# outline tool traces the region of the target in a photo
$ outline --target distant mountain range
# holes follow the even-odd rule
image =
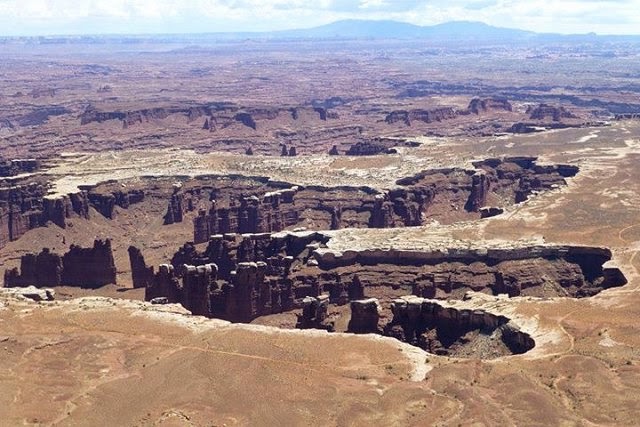
[[[480,22],[458,21],[445,23],[432,26],[419,26],[402,22],[387,20],[380,21],[360,20],[344,20],[321,26],[307,29],[273,32],[272,35],[278,37],[321,38],[374,38],[378,39],[395,38],[405,38],[456,39],[460,40],[472,38],[486,40],[501,40],[505,39],[520,40],[534,38],[538,34],[528,31],[494,27]]]
[[[377,21],[369,20],[344,20],[308,29],[281,31],[260,34],[269,38],[342,39],[427,39],[437,41],[462,42],[548,42],[586,42],[621,41],[640,42],[640,36],[636,35],[622,36],[615,35],[577,34],[540,33],[529,31],[491,26],[482,22],[464,21],[455,21],[429,26],[420,26],[398,21],[386,20]]]
[[[495,27],[481,22],[463,21],[455,21],[429,26],[421,26],[390,20],[342,20],[313,28],[265,32],[238,32],[191,34],[94,35],[74,36],[28,37],[16,37],[20,39],[35,39],[42,43],[54,43],[95,42],[99,40],[111,40],[129,43],[136,43],[146,40],[152,40],[166,42],[194,42],[218,40],[285,40],[290,39],[313,40],[322,39],[326,40],[367,39],[421,39],[438,42],[479,44],[488,43],[509,43],[596,42],[627,41],[633,43],[640,43],[640,35],[621,36],[586,34],[567,35],[551,33],[539,33],[517,29]],[[16,39],[13,37],[0,37],[0,40]]]

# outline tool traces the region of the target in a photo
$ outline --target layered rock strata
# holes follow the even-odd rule
[[[501,159],[489,159],[474,163],[475,170],[452,168],[429,170],[398,180],[396,188],[383,191],[359,187],[344,187],[334,188],[293,186],[268,190],[269,186],[257,182],[252,192],[250,187],[238,194],[229,189],[191,188],[185,191],[177,188],[170,200],[165,218],[166,224],[182,221],[187,213],[203,205],[209,207],[199,209],[194,221],[194,243],[206,242],[211,235],[230,233],[257,233],[274,232],[301,227],[317,229],[366,228],[388,228],[421,225],[433,219],[443,222],[480,218],[480,211],[485,206],[498,203],[505,206],[524,201],[533,193],[548,190],[566,184],[566,178],[576,175],[579,168],[568,165],[537,165],[535,157],[512,157]]]
[[[409,297],[394,300],[391,306],[393,317],[392,321],[385,326],[384,333],[400,340],[420,347],[431,353],[442,355],[450,355],[457,347],[461,347],[473,340],[489,342],[499,340],[506,346],[511,354],[522,354],[534,347],[535,343],[531,336],[523,332],[505,316],[493,314],[484,310],[476,309],[460,309],[447,306],[440,302],[436,301],[413,297]],[[489,348],[484,351],[494,352],[499,350]]]
[[[66,228],[66,219],[74,217],[89,218],[89,204],[86,193],[82,192],[53,197],[47,196],[47,190],[44,185],[36,183],[12,185],[0,189],[0,247],[5,246],[8,242],[16,240],[33,228],[44,226],[50,221],[62,228]]]
[[[250,234],[229,234],[213,236],[204,252],[200,252],[191,244],[185,245],[174,257],[172,266],[163,266],[146,289],[146,300],[164,296],[189,308],[193,303],[185,299],[183,282],[186,266],[215,264],[216,280],[208,285],[209,305],[203,315],[237,321],[249,321],[263,315],[278,313],[302,306],[305,298],[327,295],[330,303],[340,305],[378,295],[390,298],[411,293],[419,297],[446,299],[461,299],[469,290],[496,295],[549,297],[560,296],[580,298],[590,296],[608,288],[625,284],[626,280],[621,271],[609,263],[611,252],[603,248],[546,245],[505,248],[490,246],[474,249],[463,245],[416,251],[385,249],[357,250],[340,252],[326,247],[330,239],[321,233],[307,232],[302,233]],[[354,331],[371,330],[355,322]]]
[[[298,319],[296,324],[296,328],[301,329],[323,329],[331,332],[334,331],[334,323],[328,320],[329,295],[321,295],[316,298],[314,297],[305,297],[302,301],[302,313],[298,315]]]
[[[111,241],[107,240],[95,240],[92,248],[84,248],[74,245],[70,247],[69,251],[62,256],[51,252],[48,248],[44,248],[39,254],[27,254],[22,256],[20,271],[16,268],[5,271],[4,281],[6,287],[27,286],[31,285],[40,286],[55,286],[64,285],[96,288],[108,284],[116,284],[116,269],[112,252]]]
[[[370,299],[358,300],[353,300],[350,302],[351,316],[348,326],[348,331],[355,333],[376,333],[380,332],[378,325],[380,317],[380,312],[381,308],[378,300],[374,298],[368,298]]]
[[[154,268],[146,265],[144,257],[139,249],[131,245],[128,249],[129,257],[131,268],[133,288],[146,288],[151,285],[154,275]]]

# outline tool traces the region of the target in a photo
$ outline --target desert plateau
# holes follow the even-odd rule
[[[0,426],[428,426],[568,426],[637,425],[640,414],[640,75],[640,36],[565,36],[510,30],[466,22],[414,28],[373,21],[349,21],[310,30],[231,34],[48,36],[0,36],[0,262],[5,286],[0,288]]]

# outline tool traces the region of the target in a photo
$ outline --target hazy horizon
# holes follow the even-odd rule
[[[586,33],[640,35],[640,0],[572,0],[553,3],[537,0],[526,1],[514,0],[452,0],[448,1],[400,0],[318,0],[312,3],[302,0],[118,0],[103,1],[90,0],[79,3],[73,0],[0,0],[0,36],[26,36],[104,34],[177,34],[227,32],[255,32],[310,28],[345,19],[392,20],[425,26],[454,21],[476,21],[499,27],[519,29],[545,33],[582,34]]]

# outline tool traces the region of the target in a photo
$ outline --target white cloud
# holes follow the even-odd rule
[[[455,20],[482,21],[493,25],[515,27],[538,31],[557,32],[640,33],[640,0],[566,0],[553,2],[545,0],[287,0],[20,0],[0,0],[0,34],[35,34],[92,32],[137,32],[160,31],[169,32],[255,30],[270,30],[308,27],[346,18],[381,19],[394,19],[425,25]]]

